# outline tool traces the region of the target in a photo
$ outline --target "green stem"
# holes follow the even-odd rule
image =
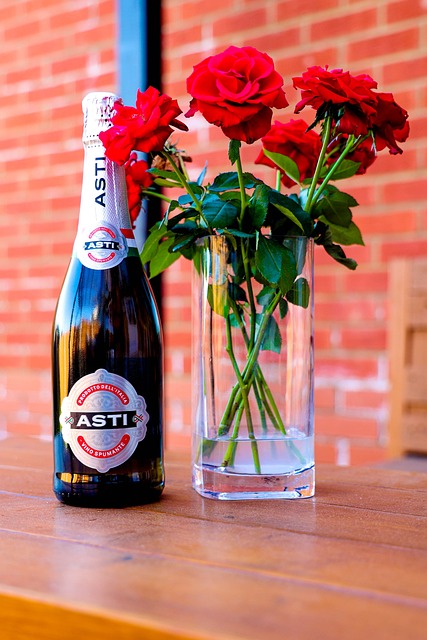
[[[248,346],[249,350],[252,348],[255,340],[256,326],[256,308],[254,294],[252,286],[251,278],[252,276],[249,262],[247,252],[247,248],[245,240],[241,238],[241,243],[243,263],[248,295],[249,299],[250,311],[250,329],[249,344]]]
[[[141,189],[141,195],[148,198],[155,197],[164,201],[170,204],[172,200],[163,194],[159,192],[153,190],[153,191],[149,190]]]
[[[253,347],[248,353],[248,357],[243,371],[241,375],[244,385],[248,387],[253,376],[256,369],[258,355],[263,341],[270,317],[273,313],[282,296],[281,291],[278,291],[266,309],[258,331],[257,337]],[[227,405],[220,422],[219,430],[223,433],[227,433],[237,410],[243,398],[238,398],[239,385],[235,385],[232,390]]]
[[[275,429],[276,428],[286,435],[286,430],[282,420],[280,414],[273,396],[259,364],[257,362],[255,369],[255,382],[257,386],[254,386],[254,391],[260,413],[263,426],[265,422],[265,415],[264,406],[266,410]],[[237,322],[241,331],[247,351],[249,351],[249,340],[244,323],[242,321],[235,301],[231,300],[230,304]],[[256,389],[259,384],[259,391]]]
[[[246,415],[248,434],[251,444],[254,466],[256,473],[260,474],[261,470],[258,451],[257,444],[254,432],[252,418],[249,403],[247,389],[244,383],[236,360],[234,354],[232,343],[230,316],[228,314],[226,318],[226,325],[227,341],[226,350],[230,358],[239,385],[243,400],[243,403]]]
[[[171,166],[176,176],[182,187],[188,194],[191,198],[196,209],[208,230],[210,234],[214,233],[203,213],[202,206],[200,200],[196,196],[187,178],[182,172],[175,162],[173,157],[171,153],[165,150],[162,152],[167,159]]]
[[[332,179],[335,172],[339,167],[350,152],[353,151],[356,145],[354,145],[354,136],[350,135],[347,143],[345,147],[339,157],[332,165],[322,182],[314,194],[311,201],[311,207],[314,205],[331,179]]]
[[[250,309],[250,348],[252,347],[254,342],[256,329],[256,308],[252,285],[251,281],[252,277],[248,256],[246,243],[245,239],[241,239],[241,250],[243,262],[245,277],[249,299]],[[243,171],[240,153],[240,147],[237,155],[236,164],[239,184],[241,203],[241,207],[239,221],[239,229],[243,231],[243,223],[247,204],[246,199],[246,191],[244,181]]]
[[[245,212],[246,210],[246,191],[244,183],[243,171],[240,153],[240,149],[239,147],[236,163],[239,185],[241,201],[241,207],[239,221],[239,229],[242,230]]]
[[[332,116],[326,116],[322,133],[322,146],[317,163],[314,175],[311,182],[307,199],[305,206],[305,210],[310,213],[312,206],[312,201],[321,172],[323,167],[328,145],[329,145],[331,128],[332,124]]]

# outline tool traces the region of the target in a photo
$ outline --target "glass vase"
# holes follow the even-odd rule
[[[192,441],[193,487],[204,497],[223,500],[304,498],[313,496],[315,485],[313,403],[313,241],[306,237],[273,238],[274,244],[278,242],[285,247],[285,254],[295,266],[296,277],[289,291],[267,281],[258,273],[252,245],[257,239],[229,238],[220,235],[204,238],[200,242],[193,283],[193,437]]]

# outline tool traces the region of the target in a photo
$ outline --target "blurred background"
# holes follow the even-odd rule
[[[0,234],[4,241],[0,271],[0,438],[14,433],[49,438],[52,431],[50,363],[51,324],[58,295],[71,253],[78,219],[83,156],[81,99],[91,90],[119,91],[129,105],[134,103],[136,90],[152,83],[177,100],[185,113],[188,107],[186,80],[197,62],[232,45],[251,45],[271,55],[284,80],[290,107],[278,117],[283,121],[291,117],[298,95],[291,80],[313,64],[373,75],[380,91],[392,92],[397,102],[408,110],[411,132],[402,156],[392,157],[384,150],[365,176],[357,176],[342,186],[360,202],[354,216],[367,245],[347,250],[360,264],[353,273],[328,258],[322,248],[315,248],[315,345],[317,460],[342,464],[374,463],[386,459],[389,439],[390,391],[388,332],[393,292],[389,287],[390,264],[399,257],[427,256],[427,0],[245,0],[2,0],[0,8],[1,91],[0,110]],[[189,447],[191,426],[191,264],[180,259],[158,283],[164,325],[166,357],[166,446]],[[192,132],[174,138],[192,157],[195,174],[208,159],[210,174],[227,168],[227,141],[219,132],[195,117],[187,122]],[[244,148],[245,169],[250,170],[259,149],[257,144]]]

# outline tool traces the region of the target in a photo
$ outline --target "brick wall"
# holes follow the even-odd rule
[[[2,409],[0,413],[0,435],[10,432],[51,435],[50,333],[55,304],[71,252],[80,201],[82,158],[81,132],[82,128],[81,98],[87,91],[116,87],[115,24],[115,0],[2,0],[0,7],[0,24],[2,96],[0,102],[0,139],[1,157],[0,180],[0,233],[5,247],[0,265],[0,393]]]
[[[397,256],[427,255],[427,190],[425,169],[427,157],[427,3],[422,1],[358,0],[220,0],[209,4],[202,0],[167,0],[164,4],[164,80],[166,92],[178,98],[184,111],[188,103],[184,82],[195,62],[230,45],[252,45],[271,55],[286,82],[287,97],[294,107],[297,97],[290,79],[314,64],[344,67],[355,73],[368,72],[378,81],[380,90],[393,92],[398,103],[409,109],[412,132],[401,157],[395,159],[384,152],[365,176],[357,176],[344,186],[360,202],[354,216],[364,235],[366,246],[348,251],[360,264],[357,272],[350,272],[329,259],[321,248],[316,249],[315,347],[317,459],[350,465],[384,459],[387,441],[388,395],[389,390],[387,340],[388,301],[387,296],[388,262]],[[190,279],[189,264],[177,263],[166,276],[165,314],[169,372],[168,387],[171,399],[168,406],[169,442],[187,444],[190,430],[190,360],[189,293],[184,283]],[[199,120],[189,121],[194,132],[184,140],[198,170],[207,157],[212,172],[226,167],[226,140]],[[257,148],[244,150],[247,162],[257,156]]]
[[[290,79],[312,64],[342,66],[354,72],[368,72],[410,112],[412,134],[400,159],[384,154],[364,177],[353,178],[348,189],[361,203],[355,217],[365,235],[366,247],[351,251],[361,266],[352,274],[327,258],[320,249],[316,254],[316,413],[318,460],[355,464],[382,459],[386,447],[388,404],[388,364],[386,338],[388,312],[387,269],[389,261],[399,255],[423,255],[427,253],[426,125],[427,3],[423,0],[376,0],[217,0],[213,4],[200,0],[164,0],[164,89],[186,109],[185,79],[197,61],[230,45],[250,44],[271,54],[285,79],[288,98],[293,106],[296,98]],[[0,395],[2,402],[0,433],[13,432],[47,435],[51,432],[50,397],[50,328],[55,302],[71,251],[78,211],[81,177],[81,97],[90,90],[116,89],[117,77],[115,0],[3,0],[0,9],[2,96],[0,103],[0,226],[6,249],[0,268]],[[188,446],[190,430],[190,264],[180,260],[167,274],[164,283],[164,302],[167,378],[167,439],[170,446]],[[193,156],[195,171],[208,159],[211,173],[226,166],[226,141],[194,117],[184,144]],[[249,147],[243,155],[248,169],[258,150]]]

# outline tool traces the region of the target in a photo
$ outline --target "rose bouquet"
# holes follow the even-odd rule
[[[283,347],[279,321],[288,316],[290,307],[308,308],[310,300],[310,286],[303,272],[304,260],[288,241],[296,237],[302,237],[322,246],[331,257],[348,268],[356,269],[356,262],[345,254],[343,246],[363,243],[361,233],[354,221],[352,209],[358,204],[352,196],[338,189],[335,184],[338,180],[365,173],[375,160],[379,151],[387,148],[391,154],[402,154],[399,144],[405,141],[409,133],[408,114],[395,102],[393,94],[377,92],[377,83],[367,74],[353,75],[347,71],[314,66],[292,81],[294,88],[300,90],[300,98],[295,108],[296,115],[310,106],[314,115],[310,123],[300,118],[272,122],[273,109],[285,109],[288,105],[281,77],[269,56],[251,47],[232,47],[197,64],[187,81],[187,89],[192,98],[186,116],[191,117],[198,112],[211,124],[220,128],[229,141],[228,154],[231,169],[207,181],[206,167],[196,176],[189,176],[187,155],[168,140],[174,128],[186,130],[187,126],[177,119],[182,112],[176,101],[152,88],[138,93],[135,108],[117,103],[112,127],[100,135],[109,158],[126,167],[130,209],[133,219],[139,214],[141,198],[159,198],[165,202],[165,214],[149,231],[141,256],[153,278],[181,256],[194,261],[197,270],[201,269],[201,246],[207,238],[219,238],[233,250],[233,258],[227,258],[227,272],[221,281],[215,279],[211,269],[207,296],[212,313],[223,322],[225,329],[225,348],[235,379],[219,416],[212,413],[213,440],[226,439],[226,447],[222,449],[220,467],[232,469],[242,428],[250,444],[254,474],[261,473],[263,465],[258,448],[261,433],[269,428],[284,436],[288,428],[260,361],[261,352],[279,353]],[[272,185],[243,170],[240,150],[242,143],[251,144],[261,140],[261,146],[254,158],[255,163],[271,167],[275,173]],[[237,332],[245,356],[238,362],[235,345]],[[136,150],[148,154],[148,162],[137,159]],[[208,456],[216,444],[212,443],[203,450]],[[303,457],[296,452],[297,464],[303,464]]]

